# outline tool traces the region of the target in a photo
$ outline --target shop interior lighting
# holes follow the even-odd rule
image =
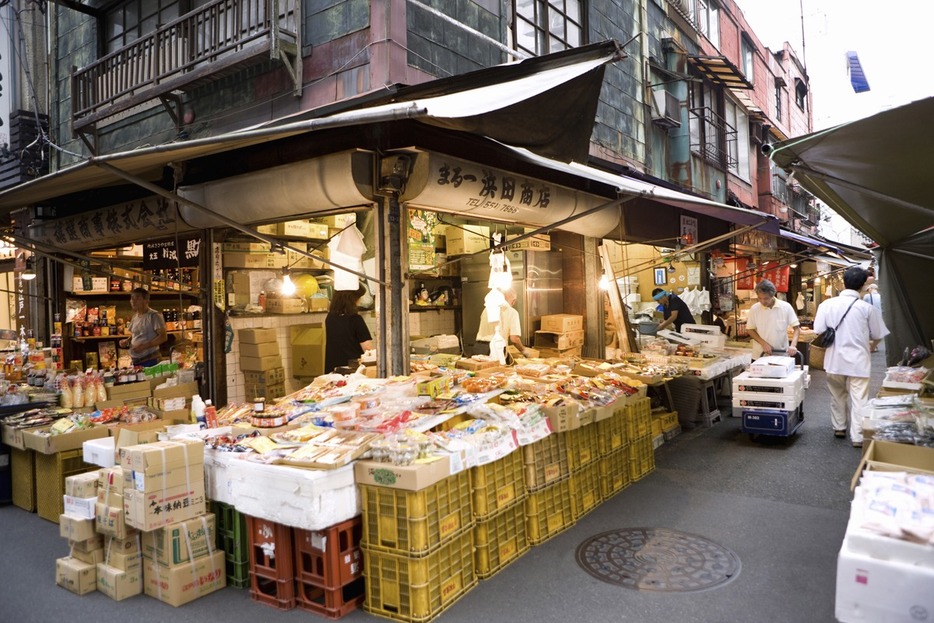
[[[609,287],[609,279],[606,274],[603,274],[598,282],[598,286],[601,291],[608,291]]]
[[[297,288],[291,278],[289,268],[283,269],[282,282],[280,289],[281,294],[288,297],[295,295]]]
[[[28,281],[34,280],[37,276],[35,269],[35,263],[34,258],[31,257],[26,259],[26,266],[25,270],[21,274],[21,279]]]

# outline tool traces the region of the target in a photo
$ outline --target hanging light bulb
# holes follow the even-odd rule
[[[609,279],[606,274],[603,274],[598,282],[598,286],[601,291],[608,291],[609,287]]]
[[[26,261],[26,267],[24,271],[20,274],[21,279],[27,281],[34,280],[37,276],[35,269],[35,265],[34,258],[30,257]]]
[[[289,269],[285,268],[283,271],[282,284],[280,289],[280,293],[285,296],[291,296],[295,295],[297,288],[291,278]]]
[[[668,267],[667,268],[667,272],[672,273],[676,272],[676,268],[674,267],[673,263],[669,263]]]

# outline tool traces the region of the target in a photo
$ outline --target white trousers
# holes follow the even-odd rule
[[[862,442],[862,421],[868,401],[869,378],[848,376],[828,373],[826,377],[831,396],[831,421],[834,430],[848,430],[850,440],[854,442]]]

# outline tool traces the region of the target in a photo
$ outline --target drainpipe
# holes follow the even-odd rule
[[[672,83],[669,89],[676,99],[684,104],[680,111],[681,127],[669,129],[669,172],[670,180],[684,188],[692,188],[691,154],[690,147],[690,112],[689,90],[687,81],[681,80]],[[668,39],[663,45],[666,67],[670,70],[680,75],[685,75],[687,67],[686,56],[686,51],[672,39]]]

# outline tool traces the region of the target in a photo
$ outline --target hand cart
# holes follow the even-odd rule
[[[757,440],[762,436],[784,438],[792,437],[804,423],[804,396],[808,383],[808,369],[803,363],[803,355],[799,351],[795,358],[799,361],[797,369],[785,379],[749,379],[749,389],[755,392],[744,395],[754,399],[746,400],[742,394],[737,398],[734,394],[734,408],[742,408],[741,431],[749,434],[751,440]],[[788,387],[791,393],[793,405],[789,403]]]

